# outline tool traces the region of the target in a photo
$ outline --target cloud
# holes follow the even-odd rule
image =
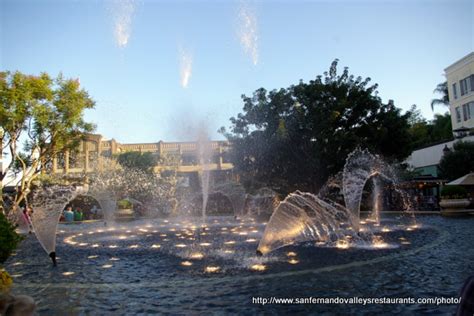
[[[190,79],[192,74],[192,68],[193,58],[190,52],[182,48],[180,48],[179,52],[180,74],[180,81],[181,85],[183,88],[187,88]]]
[[[114,35],[116,43],[120,48],[125,48],[129,41],[131,35],[132,29],[132,22],[134,13],[136,9],[136,0],[112,0],[111,10],[112,12],[114,23]]]
[[[250,56],[254,65],[257,65],[259,59],[258,42],[259,39],[258,34],[258,23],[257,19],[256,10],[247,3],[242,2],[239,9],[238,16],[239,27],[238,32],[239,39],[243,49],[246,54]]]

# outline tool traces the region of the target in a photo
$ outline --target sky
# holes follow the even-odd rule
[[[432,111],[430,105],[436,85],[445,80],[443,69],[474,50],[474,0],[364,0],[307,1],[293,0],[278,1],[122,0],[0,0],[0,69],[35,74],[46,72],[54,76],[61,72],[66,78],[79,78],[81,85],[96,102],[95,109],[86,111],[85,118],[98,126],[96,132],[123,143],[195,140],[203,125],[213,139],[223,139],[216,129],[230,125],[229,118],[243,111],[242,93],[248,96],[261,87],[272,90],[311,80],[326,71],[335,58],[339,58],[339,70],[348,65],[351,74],[372,78],[372,82],[379,84],[378,92],[384,103],[393,98],[396,105],[406,111],[415,103],[426,118],[431,119],[435,113],[443,113],[448,109],[439,107]]]

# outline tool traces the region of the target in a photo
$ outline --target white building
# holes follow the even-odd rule
[[[446,149],[452,150],[454,143],[458,141],[474,141],[474,52],[471,52],[445,69],[445,73],[448,86],[448,92],[450,103],[450,109],[454,140],[415,150],[406,161],[414,170],[419,172],[420,175],[438,177],[438,166]]]
[[[409,156],[406,162],[416,171],[420,173],[420,175],[426,176],[429,175],[434,177],[438,177],[439,173],[438,166],[441,160],[446,149],[453,150],[453,144],[458,141],[470,141],[474,142],[474,137],[473,135],[467,136],[460,139],[456,139],[451,141],[438,144],[416,150]]]
[[[474,52],[472,52],[445,69],[446,79],[447,79],[449,96],[451,117],[452,121],[453,131],[458,132],[462,132],[474,128]]]

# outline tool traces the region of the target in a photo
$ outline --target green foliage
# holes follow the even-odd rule
[[[16,248],[18,244],[21,240],[21,236],[16,233],[14,227],[6,218],[1,212],[0,214],[0,263],[5,262],[10,255]]]
[[[94,102],[85,90],[80,88],[79,80],[66,79],[61,75],[54,79],[44,73],[38,76],[26,75],[19,72],[0,72],[0,125],[2,129],[0,136],[4,146],[12,159],[2,176],[8,171],[22,172],[23,176],[18,193],[15,197],[16,205],[22,201],[32,182],[40,173],[51,165],[52,158],[62,151],[75,149],[85,133],[91,132],[95,126],[83,120],[84,111],[94,107]],[[20,139],[25,141],[24,147],[19,144]]]
[[[433,111],[435,105],[440,105],[449,107],[449,100],[448,85],[446,80],[445,82],[439,83],[433,92],[441,95],[441,97],[439,98],[432,99],[431,103],[431,107]]]
[[[414,104],[409,112],[410,116],[409,122],[410,124],[409,133],[412,141],[411,148],[416,149],[421,148],[439,142],[452,140],[453,137],[452,132],[451,117],[449,113],[441,114],[435,114],[434,119],[430,121],[428,121],[422,117],[420,112]]]
[[[117,158],[118,163],[124,168],[137,169],[147,172],[153,172],[153,167],[157,164],[157,160],[151,152],[147,152],[143,153],[139,152],[126,152],[118,155]]]
[[[435,114],[434,118],[431,122],[432,128],[432,133],[433,141],[439,141],[448,140],[452,139],[452,127],[451,116],[449,112],[444,113],[443,115],[439,114]]]
[[[117,205],[119,209],[132,209],[133,207],[132,203],[128,200],[121,200],[117,202]]]
[[[409,131],[412,141],[412,146],[414,149],[426,146],[435,143],[452,139],[451,115],[448,113],[441,115],[436,113],[432,121],[428,121],[424,118],[422,116],[416,105],[413,105],[408,113],[410,116],[409,121],[410,127]]]
[[[22,170],[23,168],[23,164],[27,166],[25,167],[30,167],[32,163],[31,158],[26,153],[22,152],[18,152],[18,156],[16,157],[15,158],[11,167],[11,169],[15,174],[19,174]]]
[[[470,172],[474,172],[474,142],[458,142],[453,145],[453,150],[444,155],[439,164],[440,172],[442,177],[449,180],[454,180],[465,175]]]
[[[390,159],[401,160],[410,154],[410,138],[408,132],[410,114],[402,114],[391,101],[384,105],[376,93],[377,85],[370,85],[370,78],[363,79],[349,74],[348,68],[344,68],[342,74],[337,74],[337,59],[326,73],[307,83],[302,82],[289,88],[269,91],[262,88],[255,91],[252,97],[242,96],[244,103],[243,112],[230,119],[232,124],[230,132],[220,129],[233,144],[232,160],[238,173],[242,176],[242,182],[251,186],[251,182],[263,182],[283,193],[297,189],[315,191],[325,182],[328,176],[341,170],[348,154],[358,146],[365,147]]]
[[[448,186],[444,186],[440,193],[441,197],[447,199],[459,199],[466,198],[467,196],[467,191],[464,187],[456,185],[446,185]]]

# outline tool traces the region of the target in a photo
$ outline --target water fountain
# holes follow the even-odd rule
[[[372,154],[367,150],[356,149],[347,158],[342,177],[342,191],[344,196],[345,208],[336,202],[322,200],[324,196],[328,196],[331,187],[340,188],[341,176],[329,179],[330,183],[323,187],[324,191],[319,197],[309,193],[295,192],[290,194],[278,207],[272,215],[257,249],[257,254],[264,254],[284,246],[307,241],[315,241],[317,245],[333,245],[337,247],[346,248],[352,243],[370,243],[379,245],[383,243],[380,238],[374,238],[371,228],[361,227],[361,223],[365,224],[365,221],[360,222],[360,205],[364,188],[368,180],[373,178],[374,186],[373,198],[374,204],[371,216],[378,226],[380,219],[381,179],[396,183],[396,177],[394,171],[377,156]],[[404,208],[410,207],[406,194],[395,186],[393,190],[399,193],[404,203]],[[346,240],[349,235],[351,243]]]
[[[212,146],[207,133],[204,128],[201,129],[198,136],[198,156],[201,167],[202,168],[199,172],[202,194],[202,220],[204,226],[206,217],[206,210],[209,193],[210,179],[210,165],[212,158]]]
[[[345,235],[343,230],[345,223],[349,222],[352,214],[347,209],[329,204],[311,193],[305,193],[297,191],[287,196],[279,205],[271,217],[260,242],[257,249],[258,254],[264,254],[284,246],[306,241],[313,240],[317,242],[330,243],[342,239]],[[353,234],[354,238],[358,237]]]
[[[34,192],[31,201],[30,205],[33,209],[33,213],[31,217],[33,229],[38,240],[44,249],[52,259],[54,264],[56,264],[56,257],[55,253],[56,243],[56,232],[60,216],[68,202],[76,196],[84,193],[87,191],[87,187],[79,187],[54,185],[54,186],[41,187]]]
[[[115,214],[117,206],[117,198],[113,195],[110,193],[102,191],[103,192],[98,192],[92,193],[89,195],[96,199],[99,204],[102,211],[104,223],[104,226],[106,226],[114,223],[115,219]]]
[[[381,187],[381,179],[378,179],[380,178],[376,176],[372,178],[373,185],[372,196],[372,207],[373,211],[371,217],[371,221],[372,219],[375,223],[380,224],[380,213],[382,209],[383,193],[383,191]]]
[[[234,216],[241,216],[243,215],[246,198],[246,194],[245,190],[242,185],[234,182],[227,182],[222,184],[218,185],[213,188],[213,193],[220,193],[228,198],[232,205]]]
[[[262,187],[253,195],[248,195],[247,199],[246,212],[246,217],[255,218],[261,220],[268,220],[278,206],[280,202],[279,198],[277,193],[271,189],[266,187]]]
[[[379,199],[383,193],[380,190],[382,180],[391,184],[392,190],[398,194],[402,200],[401,210],[410,213],[413,208],[407,193],[400,189],[397,184],[399,181],[394,169],[386,163],[378,156],[370,153],[367,149],[363,150],[359,148],[348,155],[343,172],[343,191],[345,206],[351,212],[352,226],[358,230],[360,218],[360,206],[364,187],[369,179],[374,178],[374,194],[375,198]],[[371,217],[375,219],[380,219],[380,208],[376,204],[372,211]]]
[[[363,190],[367,181],[371,178],[377,176],[383,177],[389,179],[395,178],[389,167],[377,156],[372,154],[367,150],[357,149],[351,153],[350,153],[346,161],[343,172],[343,194],[346,208],[352,213],[352,224],[355,229],[358,229],[360,216],[360,206]],[[374,209],[375,213],[378,210]],[[373,216],[378,218],[378,215]]]

